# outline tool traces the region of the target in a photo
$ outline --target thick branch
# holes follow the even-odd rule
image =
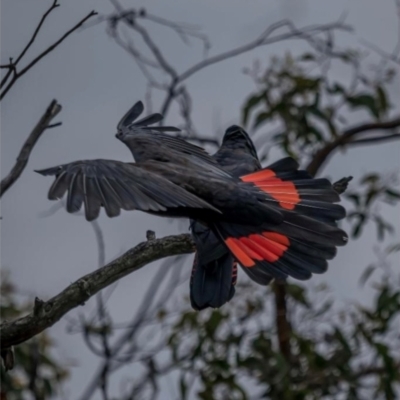
[[[29,157],[38,140],[44,131],[49,127],[50,123],[61,110],[61,105],[55,100],[53,100],[37,124],[32,131],[22,147],[18,156],[15,164],[7,176],[1,181],[0,190],[0,197],[11,187],[20,176],[28,162]]]
[[[369,123],[358,125],[354,127],[344,131],[343,134],[333,141],[326,144],[324,147],[317,151],[312,160],[309,164],[307,169],[311,175],[315,176],[321,168],[323,164],[327,162],[329,158],[337,148],[344,145],[352,142],[355,137],[363,133],[380,130],[389,130],[394,129],[400,126],[400,116],[389,121],[381,122]]]
[[[31,338],[54,324],[72,309],[81,305],[101,290],[127,275],[141,268],[149,263],[168,256],[192,253],[195,248],[190,234],[182,234],[144,242],[129,250],[125,254],[103,267],[77,280],[53,298],[41,304],[40,310],[34,310],[26,316],[11,322],[5,322],[0,326],[1,338],[1,348],[4,349],[21,343]]]

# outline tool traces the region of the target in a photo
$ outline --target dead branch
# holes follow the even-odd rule
[[[44,303],[38,313],[33,311],[26,316],[10,322],[6,321],[0,325],[1,341],[1,348],[5,349],[23,342],[31,338],[54,324],[72,309],[84,304],[89,299],[101,290],[127,275],[141,268],[149,263],[168,256],[191,253],[196,249],[189,233],[144,242],[129,250],[120,257],[103,267],[82,277],[70,285],[60,293]]]
[[[106,21],[108,25],[108,32],[115,41],[119,45],[132,56],[147,80],[150,88],[154,88],[165,92],[165,97],[159,111],[165,116],[174,100],[177,100],[182,108],[188,100],[188,96],[184,96],[186,92],[184,82],[193,75],[210,66],[251,51],[259,47],[269,45],[281,41],[293,39],[304,40],[320,53],[324,53],[330,56],[335,56],[329,44],[333,31],[339,30],[344,31],[352,30],[340,20],[331,24],[306,26],[298,29],[290,20],[283,20],[269,26],[259,36],[245,44],[213,56],[206,57],[201,61],[194,64],[185,71],[179,73],[179,67],[175,66],[165,53],[154,41],[143,23],[147,20],[171,29],[177,33],[184,43],[188,43],[190,38],[202,40],[206,53],[210,46],[208,38],[199,32],[197,28],[189,25],[173,22],[147,13],[146,9],[126,9],[116,0],[110,0],[117,11],[109,16],[99,18],[98,22]],[[140,50],[124,30],[118,29],[120,23],[132,30],[140,36],[146,48],[150,53]],[[160,72],[167,77],[168,82],[162,82],[154,77],[150,69]],[[187,126],[192,126],[190,119],[190,106],[189,113],[182,114]],[[325,35],[326,39],[318,36]]]
[[[12,186],[21,175],[27,164],[32,150],[43,133],[49,126],[51,121],[58,115],[62,108],[60,104],[58,104],[56,100],[53,100],[28,137],[21,149],[15,164],[7,176],[1,181],[0,190],[0,197]]]
[[[3,99],[19,78],[29,71],[29,70],[43,58],[56,48],[69,36],[78,29],[89,19],[98,14],[94,11],[92,11],[85,17],[63,35],[59,39],[38,55],[27,65],[18,72],[17,65],[35,40],[47,17],[53,10],[59,6],[55,0],[52,5],[46,13],[42,17],[32,37],[14,63],[10,58],[10,64],[6,66],[9,70],[1,82],[0,88],[5,87],[0,95],[0,101]],[[11,81],[9,79],[12,73]]]

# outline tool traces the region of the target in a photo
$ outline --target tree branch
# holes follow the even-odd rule
[[[291,353],[290,340],[292,329],[288,320],[287,315],[286,292],[286,282],[274,281],[273,285],[275,305],[275,318],[277,330],[277,334],[280,352],[289,363],[291,358]]]
[[[35,30],[31,38],[20,54],[14,62],[12,57],[8,65],[1,66],[1,68],[9,68],[3,79],[1,80],[0,87],[1,89],[5,85],[9,78],[12,72],[16,73],[16,69],[17,65],[29,49],[34,42],[47,17],[48,17],[53,10],[60,6],[57,2],[57,0],[54,0],[53,3],[48,10],[44,13]]]
[[[38,34],[46,19],[54,9],[58,8],[61,5],[56,2],[59,0],[54,0],[52,4],[48,10],[44,13],[31,38],[21,53],[17,58],[14,64],[15,66],[20,61],[29,49],[34,42]]]
[[[1,348],[5,349],[23,342],[31,338],[54,324],[72,309],[81,305],[101,290],[127,275],[141,268],[149,263],[168,256],[192,253],[195,247],[190,234],[182,234],[144,242],[129,250],[120,257],[103,267],[82,277],[70,285],[60,293],[44,303],[37,313],[32,312],[26,316],[10,322],[5,322],[0,325],[1,341]]]
[[[288,363],[290,363],[292,359],[291,355],[292,355],[290,343],[290,339],[292,332],[292,328],[287,314],[286,283],[285,281],[273,281],[272,287],[274,292],[275,310],[275,319],[277,330],[278,343],[280,351]],[[342,194],[346,191],[348,184],[352,179],[352,176],[344,177],[331,185],[338,194]]]
[[[37,63],[44,57],[47,55],[63,42],[68,36],[78,29],[89,19],[98,13],[92,10],[90,13],[69,30],[59,39],[51,45],[45,50],[37,56],[26,66],[20,71],[16,71],[16,64],[14,64],[14,74],[11,80],[1,93],[0,96],[0,102],[8,92],[19,78],[27,72]],[[44,21],[45,17],[42,17],[42,19],[30,42],[28,44],[21,55],[19,56],[18,61],[22,58],[20,57],[23,56],[32,43]],[[1,83],[4,85],[6,83],[5,81]],[[47,16],[49,11],[44,15]]]
[[[333,141],[328,143],[322,148],[315,153],[312,160],[307,167],[308,172],[313,176],[315,176],[321,168],[328,160],[332,154],[337,148],[346,144],[350,142],[351,144],[353,138],[360,134],[372,131],[383,130],[389,130],[394,129],[400,126],[400,116],[399,116],[391,120],[383,122],[377,122],[362,124],[346,130],[338,138]]]
[[[34,147],[44,131],[49,127],[51,121],[58,115],[62,108],[60,104],[58,104],[56,100],[53,100],[28,137],[21,149],[15,164],[7,176],[1,181],[0,188],[0,197],[16,182],[27,165],[29,157]]]
[[[243,45],[210,57],[206,57],[201,61],[194,64],[186,70],[180,73],[178,68],[168,58],[161,48],[157,46],[147,30],[137,23],[138,20],[149,20],[174,30],[186,44],[190,37],[203,40],[205,51],[209,48],[210,44],[206,36],[199,33],[195,27],[179,24],[148,14],[145,9],[135,10],[136,9],[125,10],[118,0],[110,0],[117,11],[104,19],[108,22],[108,30],[110,34],[118,44],[134,57],[136,62],[151,86],[165,92],[165,97],[160,108],[160,113],[166,116],[173,101],[183,96],[184,82],[193,75],[210,66],[240,55],[259,47],[290,39],[303,39],[319,52],[333,55],[329,40],[322,40],[318,35],[331,33],[336,30],[350,31],[352,29],[340,20],[331,24],[319,25],[312,25],[301,28],[297,28],[290,20],[282,20],[267,27],[259,36]],[[129,38],[122,40],[118,30],[119,21],[123,23],[128,27],[140,34],[147,48],[151,54],[150,58],[135,47]],[[156,81],[151,75],[147,67],[151,67],[159,70],[168,76],[169,80],[168,84]],[[188,126],[190,126],[190,112],[183,116]],[[182,99],[183,103],[188,100]],[[101,18],[100,22],[105,20]]]
[[[351,31],[350,27],[340,22],[336,22],[329,24],[308,26],[304,28],[298,28],[289,20],[283,20],[269,26],[258,38],[244,45],[217,55],[206,59],[194,65],[180,75],[178,79],[181,82],[200,70],[209,66],[250,51],[258,47],[272,44],[281,41],[298,38],[303,39],[310,42],[311,36],[315,34],[332,30],[338,29],[346,31]],[[287,28],[288,32],[274,36],[270,36],[275,32],[282,28]]]
[[[400,139],[400,133],[397,133],[385,136],[381,136],[366,138],[352,141],[347,144],[350,146],[360,145],[371,144],[375,144],[385,142],[387,141]]]

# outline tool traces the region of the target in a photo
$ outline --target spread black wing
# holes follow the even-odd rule
[[[85,207],[85,215],[87,220],[93,220],[97,218],[100,212],[100,208],[104,206],[107,216],[112,217],[119,215],[121,209],[128,210],[138,210],[157,213],[165,213],[172,208],[188,208],[211,209],[217,212],[219,211],[206,202],[177,185],[162,177],[133,164],[109,160],[96,159],[98,160],[87,160],[74,162],[47,169],[35,171],[43,175],[52,175],[56,177],[47,195],[50,200],[61,199],[67,191],[67,211],[72,213],[79,211],[83,203]]]

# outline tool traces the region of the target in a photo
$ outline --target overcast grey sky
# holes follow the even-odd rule
[[[11,270],[13,279],[25,293],[46,299],[56,294],[71,282],[97,267],[97,249],[92,227],[81,217],[70,216],[63,209],[48,219],[38,215],[53,205],[45,198],[51,180],[35,174],[33,170],[83,158],[108,158],[130,161],[129,151],[114,138],[116,122],[134,102],[145,97],[146,83],[134,61],[105,34],[105,25],[99,25],[74,34],[19,81],[1,104],[1,177],[8,173],[24,140],[51,100],[55,97],[64,107],[56,121],[62,120],[63,126],[45,132],[32,154],[28,166],[19,180],[3,198],[1,212],[2,218],[1,266]],[[348,12],[347,23],[355,27],[355,34],[341,36],[342,44],[358,45],[361,37],[390,52],[396,43],[397,29],[394,2],[390,0],[342,0],[338,1],[318,0],[173,0],[124,1],[134,7],[145,6],[149,12],[176,21],[183,21],[201,26],[212,42],[211,55],[254,39],[270,24],[284,18],[291,18],[298,26],[335,21],[343,12]],[[289,50],[297,51],[302,44],[290,42],[263,48],[204,70],[188,81],[188,87],[193,98],[193,116],[197,129],[205,135],[210,135],[217,125],[223,127],[239,122],[241,105],[253,88],[250,79],[241,72],[257,58],[265,63],[272,54],[282,55]],[[328,281],[339,298],[367,301],[371,292],[359,290],[357,282],[364,267],[376,259],[371,245],[375,240],[375,230],[369,230],[361,239],[341,249],[325,275],[313,281]],[[153,229],[159,237],[181,231],[184,224],[173,223],[138,212],[124,213],[119,218],[108,219],[102,214],[99,221],[105,236],[107,260],[143,240],[147,229]],[[1,63],[20,52],[50,1],[46,0],[3,0],[1,6]],[[323,171],[336,180],[351,173],[356,179],[368,171],[396,171],[399,167],[399,143],[388,143],[374,147],[353,149],[351,154],[338,155]],[[80,336],[65,333],[66,322],[62,321],[48,331],[57,341],[60,355],[73,361],[72,377],[67,387],[67,398],[73,398],[80,394],[98,360],[82,344]],[[27,59],[52,42],[92,9],[105,14],[113,10],[108,0],[60,0],[61,6],[49,19]],[[121,281],[108,304],[116,321],[128,321],[158,266],[152,264]],[[155,38],[181,71],[202,58],[200,44],[189,47],[181,43],[174,35],[156,30]],[[398,105],[400,95],[399,80],[391,88],[391,94]],[[166,121],[171,125],[181,122],[173,111]],[[383,211],[394,220],[397,211],[386,207]],[[155,93],[153,99],[155,107],[161,103],[163,97]],[[89,311],[95,304],[90,300],[83,311]],[[188,283],[178,289],[188,295]]]

